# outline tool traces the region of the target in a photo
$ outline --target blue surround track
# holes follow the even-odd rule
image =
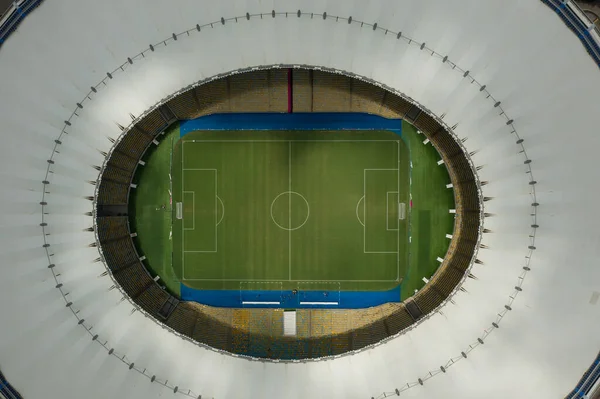
[[[191,288],[182,283],[180,287],[182,301],[192,301],[211,306],[237,308],[325,308],[332,309],[336,308],[351,309],[372,307],[391,302],[401,302],[400,285],[388,291],[346,291],[300,290],[296,292],[277,290],[204,290]],[[385,130],[393,132],[401,136],[402,126],[402,119],[389,119],[375,115],[360,113],[241,113],[231,114],[215,114],[180,122],[180,137],[195,131],[218,130],[228,131],[235,130],[321,130],[325,131],[340,130],[369,130],[378,131]]]
[[[180,127],[180,135],[183,136],[190,132],[201,130],[388,130],[401,135],[402,119],[389,119],[374,115],[362,113],[238,113],[234,114],[215,114],[181,122]]]
[[[391,302],[400,302],[400,286],[388,291],[299,291],[295,294],[291,291],[271,290],[200,290],[191,288],[181,283],[181,299],[185,301],[192,301],[216,307],[245,308],[306,308],[351,309],[372,307]]]

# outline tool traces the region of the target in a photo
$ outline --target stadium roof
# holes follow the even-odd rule
[[[206,398],[371,398],[399,392],[407,398],[560,398],[568,394],[596,356],[600,343],[599,193],[597,157],[599,145],[600,72],[574,33],[541,1],[495,1],[345,0],[319,1],[199,0],[126,2],[111,0],[55,0],[42,3],[0,47],[0,114],[2,141],[0,147],[0,360],[5,377],[26,398],[154,398],[173,393]],[[408,96],[444,120],[464,142],[480,172],[486,203],[484,245],[473,273],[478,279],[468,279],[454,301],[421,325],[390,342],[362,352],[332,360],[292,364],[250,361],[201,348],[172,334],[133,309],[112,286],[93,244],[90,200],[98,173],[91,165],[101,165],[120,129],[173,92],[202,80],[249,66],[303,65],[328,67],[370,79]],[[540,227],[531,228],[533,212]]]

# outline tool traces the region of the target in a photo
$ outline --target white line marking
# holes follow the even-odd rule
[[[324,305],[329,306],[333,305],[335,306],[339,305],[339,302],[302,302],[301,300],[300,305]]]
[[[357,203],[356,210],[356,215],[359,222],[363,227],[365,226],[363,222],[361,220],[359,216],[359,208],[361,201],[364,201],[364,194],[359,200]]]
[[[191,193],[192,195],[192,228],[185,228],[184,226],[184,230],[195,230],[195,192],[193,191],[182,191],[184,198],[186,193]]]
[[[214,253],[218,252],[218,223],[219,225],[218,216],[218,197],[217,193],[218,179],[218,170],[214,168],[199,168],[195,169],[183,169],[182,174],[182,181],[185,171],[210,171],[214,172],[215,190],[215,200],[214,223],[215,233],[214,237],[215,241],[214,250],[186,250],[185,245],[185,241],[184,236],[182,237],[183,241],[182,248],[183,254],[188,253]],[[193,208],[193,218],[194,222],[193,225],[195,230],[195,195],[194,193]],[[195,193],[192,191],[182,191],[183,193],[190,192]],[[183,231],[190,230],[189,228],[184,228]]]
[[[396,282],[396,279],[390,280],[319,280],[308,280],[302,279],[304,280],[290,280],[296,282],[317,283],[315,284],[324,283],[333,283],[331,284],[346,282],[353,282],[376,283],[387,283]],[[224,279],[220,278],[216,279],[201,279],[197,278],[195,279],[186,279],[186,281],[233,281],[249,283],[277,283],[281,282],[281,279],[266,279],[262,280],[258,279]]]
[[[218,200],[217,202],[218,197],[217,192],[218,194],[218,173],[216,169],[215,170],[215,252],[219,251],[218,250],[218,224],[219,224],[217,220],[218,218]]]
[[[219,143],[228,142],[237,143],[241,142],[250,143],[288,142],[290,144],[289,153],[289,187],[291,192],[291,146],[293,142],[397,142],[399,147],[400,144],[398,140],[198,140],[193,143]],[[366,171],[398,171],[398,190],[400,185],[399,166],[398,169],[388,168],[383,169],[369,168],[363,170],[363,196],[357,204],[356,212],[358,220],[363,226],[363,245],[366,246]],[[249,279],[188,279],[184,278],[185,272],[183,259],[182,255],[182,280],[191,281],[232,281],[264,283],[281,283],[281,279],[267,279],[263,280]],[[324,283],[339,284],[343,282],[386,283],[399,281],[395,280],[321,280],[303,280],[308,283]],[[217,169],[210,169],[184,168],[184,162],[183,149],[185,143],[191,143],[185,140],[182,144],[182,189],[183,187],[183,171],[188,170],[214,170],[217,175]],[[289,281],[298,281],[296,280],[291,280],[291,231],[301,227],[307,222],[306,221],[300,226],[291,230],[289,234]],[[396,253],[398,258],[398,275],[399,273],[399,231],[398,234],[398,248],[396,252],[390,251],[369,251],[364,253]],[[359,220],[358,209],[361,199],[363,202],[364,223]],[[288,213],[288,222],[291,227],[291,197],[290,195]],[[185,251],[183,242],[182,245],[182,253],[201,253],[209,251]],[[224,205],[223,207],[223,214],[218,222],[216,222],[215,228],[223,220],[224,214]],[[218,207],[216,204],[215,221],[218,217]],[[293,192],[304,199],[308,207],[308,203],[304,197],[299,193]],[[215,177],[215,192],[217,189],[217,177]],[[216,201],[220,201],[223,204],[220,198],[216,195]],[[399,149],[398,151],[398,165],[400,162]],[[307,213],[310,214],[310,207]]]
[[[386,230],[389,231],[394,231],[398,230],[399,226],[398,228],[389,228],[389,194],[397,194],[399,199],[399,194],[398,192],[390,191],[391,192],[386,192]]]
[[[397,158],[398,162],[397,165],[398,169],[397,176],[398,181],[397,182],[397,202],[401,201],[400,200],[400,192],[399,194],[400,186],[400,140],[397,141]],[[397,278],[398,282],[400,278],[400,223],[398,220],[397,237]],[[400,210],[398,210],[398,215],[400,214]]]
[[[288,142],[397,142],[397,140],[245,140],[232,139],[228,140],[197,140],[190,142],[189,140],[183,142],[198,144],[207,143],[226,143],[224,142],[240,143],[240,142],[244,143],[281,142],[283,143]]]
[[[225,209],[224,211],[224,206],[223,202],[220,197],[217,196],[217,198],[221,205],[222,210],[222,214],[220,220],[219,218],[219,223],[218,221],[217,226],[221,223],[224,217]]]
[[[288,191],[278,194],[275,198],[271,204],[270,211],[271,219],[275,225],[283,230],[290,231],[298,230],[306,224],[310,216],[310,207],[305,197],[301,194],[297,192],[293,191]],[[291,194],[297,195],[303,199],[307,206],[307,215],[305,219],[302,224],[296,227],[292,228],[288,228],[281,225],[276,221],[273,215],[273,208],[275,203],[279,197],[286,194],[290,195],[289,206],[288,212],[291,213]],[[291,218],[288,218],[288,221],[291,225]]]
[[[366,169],[364,169],[363,172],[363,224],[363,252],[365,251],[366,247]]]
[[[291,265],[292,261],[291,252],[292,254],[292,241],[291,236],[292,232],[291,217],[291,205],[292,197],[291,193],[292,189],[291,176],[291,162],[292,144],[293,143],[289,142],[288,149],[288,191],[290,192],[289,196],[288,205],[288,249],[289,250],[288,257],[288,262],[289,276],[288,280],[291,281],[291,277],[292,267]]]
[[[269,302],[251,301],[242,301],[242,304],[245,305],[279,305],[282,303],[278,302]]]
[[[397,249],[394,251],[367,251],[366,248],[366,202],[366,183],[367,171],[395,171],[399,173],[398,169],[388,168],[377,168],[379,169],[371,168],[365,168],[363,171],[363,199],[364,197],[363,206],[364,211],[363,220],[363,253],[368,254],[379,254],[390,253],[395,254],[398,259],[399,247],[397,244]],[[387,229],[387,209],[386,211],[386,231]],[[387,197],[386,200],[387,203]]]

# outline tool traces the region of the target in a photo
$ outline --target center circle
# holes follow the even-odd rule
[[[281,229],[291,231],[299,229],[305,225],[309,218],[310,214],[310,208],[308,202],[304,196],[294,191],[287,191],[281,193],[275,197],[271,204],[270,213],[273,223]]]

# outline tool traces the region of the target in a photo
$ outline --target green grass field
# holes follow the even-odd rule
[[[130,202],[131,226],[138,234],[136,245],[146,259],[146,265],[174,294],[178,294],[181,281],[189,287],[211,289],[267,289],[271,288],[332,289],[331,283],[341,290],[379,290],[392,288],[401,282],[403,300],[412,295],[414,290],[423,286],[422,277],[430,277],[439,265],[435,258],[445,255],[449,242],[444,235],[453,231],[453,216],[447,211],[454,206],[452,191],[444,186],[450,182],[447,171],[436,163],[440,157],[432,146],[422,144],[423,137],[408,123],[403,123],[403,140],[393,133],[344,131],[328,132],[267,132],[263,131],[199,132],[190,133],[180,140],[178,126],[173,127],[160,138],[161,143],[145,156],[146,165],[135,174],[138,185]],[[173,203],[182,202],[182,219],[173,219],[169,199],[169,188],[173,191]],[[406,219],[398,219],[398,202],[406,203]],[[409,210],[409,194],[413,200],[413,208]],[[172,188],[168,176],[172,167]]]
[[[221,132],[209,131],[188,133],[178,142],[173,159],[173,203],[182,202],[182,219],[175,219],[173,225],[173,268],[180,281],[190,287],[202,289],[270,289],[274,284],[285,289],[331,289],[331,283],[341,290],[379,290],[390,289],[398,285],[408,266],[408,213],[399,221],[399,201],[407,205],[409,197],[409,152],[401,138],[392,132],[330,131],[241,131]]]

